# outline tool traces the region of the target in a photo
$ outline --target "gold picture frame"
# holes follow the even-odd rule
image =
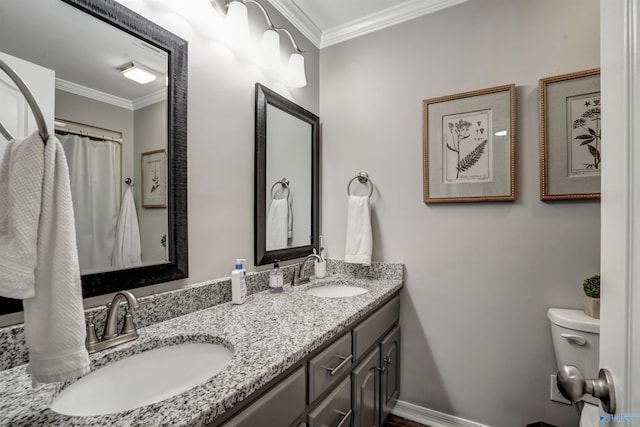
[[[586,70],[539,79],[539,91],[540,197],[541,201],[592,199],[600,199],[601,130],[600,119],[600,68]]]
[[[516,197],[516,172],[515,151],[516,119],[516,92],[515,83],[490,88],[430,99],[423,100],[423,198],[425,203],[508,201],[514,201]]]
[[[165,148],[151,151],[141,153],[141,186],[142,208],[167,208],[167,158]]]

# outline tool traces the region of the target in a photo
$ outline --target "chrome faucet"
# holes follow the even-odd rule
[[[298,270],[298,267],[294,267],[293,277],[290,285],[295,286],[309,282],[310,278],[308,277],[303,277],[306,266],[309,261],[313,259],[317,261],[321,261],[321,257],[316,254],[309,254],[303,261]]]
[[[137,339],[138,335],[131,311],[132,309],[136,309],[140,306],[135,296],[130,291],[121,291],[115,295],[111,303],[107,304],[108,313],[102,338],[98,340],[95,330],[95,326],[91,319],[87,323],[87,331],[86,346],[89,353],[100,351],[123,343]],[[119,307],[124,300],[126,300],[128,306],[125,312],[124,323],[121,331],[117,332]]]

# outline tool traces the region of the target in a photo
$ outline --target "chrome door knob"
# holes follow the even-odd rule
[[[616,407],[615,398],[615,392],[612,374],[606,369],[600,369],[598,379],[586,379],[580,370],[576,367],[572,365],[565,365],[557,372],[557,385],[562,395],[570,401],[575,402],[581,399],[585,394],[589,394],[599,399],[602,403],[603,409],[610,414],[615,414]]]

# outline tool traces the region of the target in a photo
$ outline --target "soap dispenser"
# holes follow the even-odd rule
[[[235,268],[231,273],[232,291],[232,304],[243,304],[246,300],[247,289],[246,288],[246,271],[244,268],[242,263],[246,261],[246,259],[236,259]]]
[[[279,260],[276,259],[274,262],[274,269],[270,272],[269,279],[269,285],[271,293],[280,293],[283,289],[284,279],[282,270],[279,267]]]

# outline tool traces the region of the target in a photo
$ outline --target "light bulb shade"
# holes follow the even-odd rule
[[[301,53],[296,52],[290,56],[287,71],[287,84],[292,87],[299,88],[306,86],[307,83],[305,74],[304,57]]]
[[[263,68],[270,70],[278,68],[280,64],[280,37],[278,31],[271,29],[269,29],[264,32],[260,47],[260,63]]]
[[[229,36],[229,43],[235,47],[247,47],[249,40],[249,33],[248,14],[246,5],[240,1],[235,0],[229,3],[225,22]]]

